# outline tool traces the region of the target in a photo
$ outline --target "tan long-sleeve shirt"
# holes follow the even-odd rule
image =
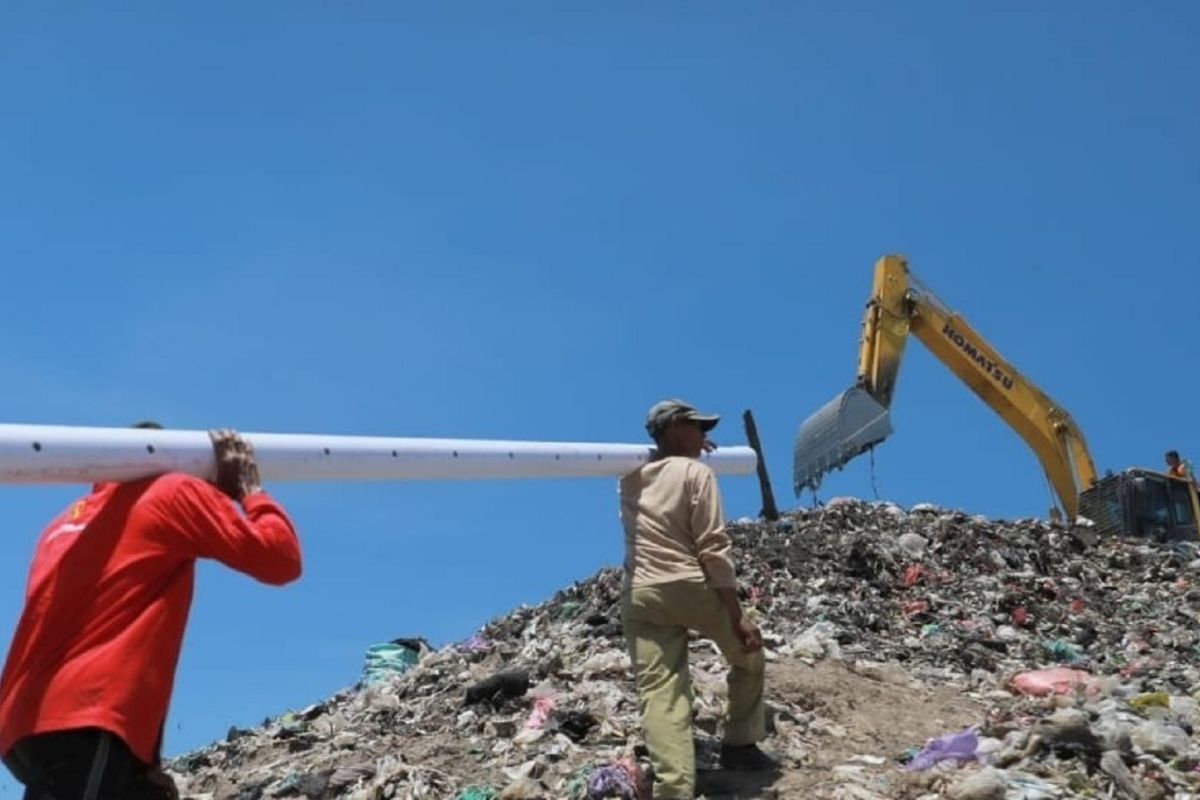
[[[647,464],[622,477],[620,484],[621,516],[625,532],[626,551],[625,566],[627,583],[633,587],[677,581],[705,581],[717,588],[736,588],[735,570],[730,555],[731,543],[727,534],[719,489],[712,469],[698,460],[682,457],[667,457]]]

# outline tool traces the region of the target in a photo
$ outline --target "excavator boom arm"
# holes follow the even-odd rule
[[[872,294],[866,309],[861,337],[857,385],[863,387],[884,409],[890,407],[903,353],[911,328],[911,309],[909,301],[909,283],[907,267],[901,259],[886,257],[876,264]]]
[[[934,298],[913,294],[912,332],[928,349],[993,410],[1029,445],[1039,460],[1069,519],[1077,517],[1079,493],[1097,481],[1096,469],[1082,432],[1068,413],[1039,388],[1025,378],[963,319],[947,310]]]
[[[888,255],[876,263],[873,293],[865,314],[856,387],[809,418],[801,428],[796,447],[796,489],[814,485],[833,460],[824,455],[818,464],[810,454],[838,452],[844,457],[831,466],[838,467],[891,432],[886,416],[891,404],[906,340],[910,334],[920,340],[929,350],[1024,439],[1037,456],[1067,515],[1073,519],[1078,513],[1078,495],[1097,480],[1096,469],[1081,430],[1065,410],[1024,377],[964,320],[944,306],[933,294],[914,285],[904,258]],[[849,397],[858,404],[860,417],[872,417],[876,436],[861,437],[850,447],[828,442],[838,428],[831,420],[845,416]],[[871,399],[876,405],[865,410]]]

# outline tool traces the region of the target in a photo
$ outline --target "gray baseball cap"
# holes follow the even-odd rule
[[[709,431],[717,425],[720,419],[719,415],[703,414],[690,404],[678,399],[668,399],[656,403],[647,414],[645,428],[652,438],[657,438],[666,428],[672,420],[681,418],[698,422],[704,431]]]

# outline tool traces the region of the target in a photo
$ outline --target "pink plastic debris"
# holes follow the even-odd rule
[[[556,705],[554,698],[550,696],[541,696],[536,698],[533,710],[526,724],[526,729],[535,729],[539,730],[543,728],[549,719]]]
[[[1090,694],[1098,691],[1098,687],[1091,675],[1083,671],[1066,668],[1052,668],[1021,673],[1013,679],[1012,684],[1015,689],[1024,695],[1041,696],[1053,694],[1070,694],[1077,687],[1082,687],[1085,692]]]

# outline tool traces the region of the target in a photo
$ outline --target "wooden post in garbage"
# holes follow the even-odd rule
[[[761,514],[767,521],[776,521],[780,517],[775,501],[767,469],[764,455],[754,419],[751,410],[747,409],[744,413],[743,417],[746,435],[750,446],[756,454],[756,465],[762,497],[762,509]]]

